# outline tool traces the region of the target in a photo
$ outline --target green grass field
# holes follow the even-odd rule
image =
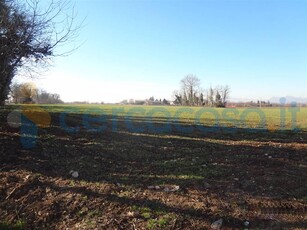
[[[259,129],[271,131],[284,130],[293,130],[298,129],[302,131],[307,131],[307,108],[302,107],[270,108],[213,108],[191,107],[169,106],[140,106],[118,105],[34,105],[50,113],[84,114],[97,115],[106,115],[114,118],[118,117],[125,118],[143,119],[145,118],[150,121],[161,122],[178,122],[189,125],[219,126],[236,128]],[[22,106],[29,109],[33,108],[33,105]]]

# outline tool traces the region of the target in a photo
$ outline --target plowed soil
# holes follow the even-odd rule
[[[157,133],[151,130],[140,132],[130,132],[126,127],[125,119],[118,117],[116,130],[108,128],[98,131],[89,130],[82,126],[83,115],[75,114],[66,117],[66,124],[72,127],[81,126],[77,132],[71,133],[61,127],[60,114],[56,113],[51,114],[52,122],[49,128],[39,128],[35,148],[27,149],[21,145],[20,127],[13,128],[8,125],[6,120],[9,110],[2,110],[0,120],[0,229],[209,229],[212,223],[220,218],[224,221],[220,229],[307,229],[307,132],[248,132],[244,130],[226,134],[221,132],[184,134],[179,132]],[[142,125],[142,120],[134,120],[133,125]],[[114,118],[105,118],[108,123],[114,122]],[[77,177],[72,177],[72,171],[79,172]]]

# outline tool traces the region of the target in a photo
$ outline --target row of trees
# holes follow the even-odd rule
[[[170,105],[170,102],[168,101],[164,98],[163,100],[161,99],[155,99],[153,96],[148,99],[142,100],[136,100],[132,99],[126,100],[121,101],[120,104],[124,104],[137,105]]]
[[[210,87],[209,89],[205,90],[201,89],[200,79],[194,75],[191,74],[184,77],[181,81],[181,89],[173,92],[174,105],[195,106],[225,107],[230,94],[230,90],[229,86],[218,86],[214,88]]]
[[[10,98],[11,96],[11,102],[17,104],[27,103],[27,104],[31,103],[44,104],[59,104],[64,102],[60,99],[60,94],[56,94],[50,93],[42,89],[38,89],[33,83],[21,83],[23,84],[14,83],[11,87]]]
[[[153,95],[152,97],[151,97],[148,99],[146,99],[144,104],[149,105],[170,105],[170,102],[164,98],[163,100],[161,99],[155,99]]]

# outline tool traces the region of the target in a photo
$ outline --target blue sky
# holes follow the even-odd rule
[[[261,99],[266,100],[274,96],[288,96],[307,97],[307,0],[283,0],[205,0],[201,1],[159,0],[76,0],[76,9],[78,13],[78,20],[86,19],[76,43],[84,44],[69,57],[54,59],[54,65],[44,77],[36,81],[37,85],[50,91],[59,93],[65,101],[85,100],[90,101],[118,102],[123,99],[145,99],[151,96],[170,99],[173,91],[180,88],[180,81],[186,74],[194,74],[201,78],[202,88],[218,85],[230,85],[232,99]]]

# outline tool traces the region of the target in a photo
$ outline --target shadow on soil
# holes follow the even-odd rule
[[[259,129],[241,129],[226,127],[204,127],[160,120],[136,119],[129,117],[86,117],[80,114],[71,114],[63,118],[58,114],[52,114],[52,127],[38,130],[39,138],[27,137],[29,141],[36,141],[36,147],[32,149],[24,149],[20,144],[19,128],[9,128],[3,119],[0,132],[1,144],[0,149],[1,173],[17,170],[25,170],[48,177],[68,179],[80,184],[87,183],[105,182],[112,185],[116,193],[100,193],[84,186],[79,187],[69,186],[60,187],[49,181],[35,181],[36,185],[43,189],[48,187],[57,192],[70,191],[84,196],[96,198],[100,201],[114,202],[120,205],[148,207],[153,210],[161,210],[197,219],[215,220],[221,217],[225,220],[224,226],[228,228],[242,226],[242,220],[247,217],[233,215],[231,202],[238,202],[238,207],[249,213],[266,210],[261,203],[262,197],[274,204],[279,203],[276,207],[268,205],[268,213],[279,214],[283,212],[302,215],[306,215],[307,173],[307,151],[306,147],[307,133],[302,131],[291,132],[287,131],[269,132]],[[199,191],[201,201],[209,206],[211,201],[205,201],[205,196],[215,196],[219,202],[218,209],[224,209],[209,212],[210,207],[201,208],[185,207],[175,202],[169,204],[158,199],[171,196],[162,190],[171,185],[177,185],[181,188],[172,195],[180,197],[188,196],[190,191]],[[155,199],[119,195],[122,186],[127,186],[132,190],[137,189],[152,192]],[[272,220],[261,216],[250,217],[258,228],[271,226]],[[306,221],[293,221],[288,222],[278,221],[282,228],[304,228]],[[300,205],[283,207],[283,202],[290,202],[295,198]],[[78,171],[79,177],[73,180],[69,173],[71,169]],[[7,205],[4,190],[2,190],[0,202]],[[259,202],[254,205],[246,201],[251,198]],[[159,186],[158,190],[150,190],[147,186]],[[17,192],[11,196],[22,197]],[[54,211],[62,208],[53,206]],[[32,222],[38,217],[33,214]],[[54,216],[50,219],[56,219],[61,217]],[[177,227],[186,228],[182,225]]]

